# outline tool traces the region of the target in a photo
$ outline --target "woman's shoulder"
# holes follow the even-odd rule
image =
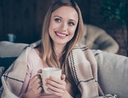
[[[32,71],[36,71],[41,65],[41,60],[36,49],[34,48],[30,50],[27,56],[27,63],[28,69]]]
[[[30,59],[35,62],[40,60],[39,54],[37,50],[35,49],[37,48],[32,48],[29,52],[27,58]]]
[[[78,44],[77,43],[73,49],[79,49],[83,51],[90,50],[86,45],[79,43]]]

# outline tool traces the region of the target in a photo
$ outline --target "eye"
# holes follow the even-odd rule
[[[69,27],[70,26],[74,26],[76,24],[73,22],[68,22]]]
[[[61,19],[59,18],[55,18],[56,23],[57,22],[61,22]]]

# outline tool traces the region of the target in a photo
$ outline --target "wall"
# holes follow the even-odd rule
[[[7,40],[7,35],[8,33],[12,33],[16,35],[17,37],[15,42],[23,42],[30,43],[39,39],[40,39],[41,33],[41,29],[44,17],[45,14],[49,6],[54,0],[0,0],[0,40]]]
[[[20,42],[31,43],[41,38],[41,29],[44,17],[46,12],[48,8],[55,0],[0,0],[0,41],[5,40],[7,40],[7,34],[10,33],[14,33],[17,37],[15,41],[16,42]],[[89,24],[95,25],[102,28],[107,31],[108,34],[110,35],[119,43],[120,47],[120,48],[117,54],[126,55],[125,47],[124,44],[120,27],[118,23],[116,21],[114,22],[106,21],[108,22],[103,23],[103,15],[102,17],[99,13],[99,9],[101,4],[101,0],[75,0],[78,4],[82,12],[84,23]]]
[[[95,25],[102,28],[103,29],[116,40],[119,45],[119,49],[118,54],[125,55],[125,56],[127,55],[126,48],[124,42],[124,40],[120,24],[116,21],[117,20],[103,22],[103,16],[100,15],[99,12],[100,14],[100,9],[102,1],[103,0],[91,0],[90,3],[90,24]],[[125,39],[127,39],[128,41],[127,33],[126,26],[124,26],[124,30],[125,34],[124,33]],[[128,46],[128,42],[126,43]]]

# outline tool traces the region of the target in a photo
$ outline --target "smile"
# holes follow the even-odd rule
[[[55,32],[56,35],[61,37],[65,37],[69,35],[67,34],[57,32]]]

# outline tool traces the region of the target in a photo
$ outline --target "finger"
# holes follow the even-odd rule
[[[37,89],[41,87],[41,84],[39,83],[35,84],[33,86],[34,89]]]
[[[32,86],[34,84],[40,83],[41,81],[41,77],[39,75],[35,75],[30,81],[30,84],[28,85]]]
[[[61,79],[62,80],[66,81],[65,80],[66,77],[65,74],[62,74]]]
[[[40,69],[36,72],[38,73],[42,73],[42,70]]]
[[[40,86],[37,91],[39,93],[43,90],[42,86],[41,88]]]
[[[56,87],[52,85],[47,84],[46,87],[47,85],[48,89],[52,90],[54,92],[60,93],[64,93],[65,89],[61,89],[58,87]],[[63,87],[62,86],[62,88],[63,88]]]
[[[46,86],[49,85],[53,86],[53,87],[65,90],[66,88],[66,82],[59,79],[60,80],[56,81],[54,79],[54,81],[50,79],[47,79],[46,82]],[[59,82],[58,83],[58,81],[59,81]]]
[[[36,88],[32,88],[32,90],[33,90],[35,94],[37,94],[42,93],[40,92],[44,89],[42,87],[38,87],[38,89]]]
[[[49,92],[57,96],[63,96],[64,92],[63,93],[52,91],[54,90],[48,89],[47,89]]]
[[[45,80],[47,81],[46,82],[49,80],[50,80],[62,85],[65,85],[65,81],[64,83],[62,80],[52,76],[48,77],[50,78]],[[63,77],[65,77],[64,75]]]
[[[38,80],[38,76],[36,74],[35,77],[34,75],[30,81],[31,86],[35,80],[36,81],[37,78]]]
[[[41,85],[42,84],[41,79],[39,79],[39,78],[35,80],[32,85],[38,85],[36,84]]]
[[[42,77],[38,74],[34,75],[36,76],[33,76],[31,80],[33,80],[33,81],[37,79],[37,78],[41,78]]]

